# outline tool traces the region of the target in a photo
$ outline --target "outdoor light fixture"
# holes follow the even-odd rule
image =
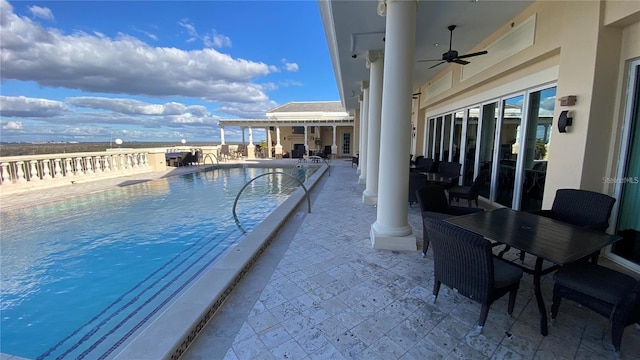
[[[562,111],[558,120],[558,128],[560,133],[565,133],[567,132],[566,128],[569,126],[572,126],[573,115],[571,111],[565,110],[566,111]]]

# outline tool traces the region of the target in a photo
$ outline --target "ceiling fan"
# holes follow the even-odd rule
[[[443,54],[441,59],[425,60],[420,60],[417,62],[440,61],[440,62],[428,68],[430,69],[433,68],[444,63],[449,63],[454,62],[463,65],[469,64],[469,61],[463,60],[461,59],[487,54],[489,51],[483,51],[462,55],[458,55],[458,52],[456,50],[452,50],[452,41],[453,31],[456,27],[456,25],[449,25],[448,28],[450,32],[450,42],[449,51]]]

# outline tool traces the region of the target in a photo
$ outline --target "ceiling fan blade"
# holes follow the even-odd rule
[[[488,51],[481,51],[479,52],[462,55],[457,57],[459,59],[463,58],[467,58],[476,56],[483,55],[488,53]]]
[[[425,62],[438,61],[442,61],[442,59],[422,59],[424,60],[419,60],[416,62]]]
[[[436,67],[444,63],[446,63],[446,61],[441,61],[441,62],[430,67],[427,69],[431,69]]]
[[[456,59],[452,61],[454,62],[462,65],[466,65],[470,63],[470,62],[464,60]]]

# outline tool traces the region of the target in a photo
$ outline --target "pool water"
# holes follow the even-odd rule
[[[233,245],[277,208],[299,184],[288,176],[276,175],[265,176],[251,183],[243,192],[237,204],[238,224],[232,214],[232,204],[239,190],[252,178],[269,171],[285,171],[304,181],[311,175],[312,168],[281,169],[255,168],[232,168],[213,170],[155,180],[39,206],[1,213],[0,226],[2,230],[0,258],[2,291],[0,305],[1,326],[0,343],[2,353],[35,359],[100,359],[115,355],[118,347],[128,342],[166,306],[176,299],[189,283],[205,271]]]

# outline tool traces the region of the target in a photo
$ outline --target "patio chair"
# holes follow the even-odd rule
[[[611,323],[612,339],[615,355],[619,355],[623,333],[626,326],[636,323],[640,325],[640,282],[632,277],[614,270],[595,264],[587,262],[579,262],[565,266],[556,272],[554,276],[553,300],[551,308],[551,318],[553,323],[556,319],[562,298],[571,300],[609,319]]]
[[[431,169],[433,162],[433,160],[429,158],[419,157],[417,157],[416,161],[415,170],[418,171],[429,172]]]
[[[231,154],[229,149],[229,145],[225,144],[222,144],[220,150],[220,155],[222,160],[225,161],[231,158]]]
[[[574,225],[604,232],[609,226],[609,219],[613,206],[615,202],[615,198],[601,193],[585,190],[575,189],[557,189],[551,210],[545,210],[531,211],[531,213],[551,218]],[[599,255],[599,251],[587,257],[593,262],[597,263]],[[521,253],[520,258],[524,260],[524,254]]]
[[[423,221],[423,258],[426,254],[429,246],[429,234],[425,226],[425,218],[437,219],[440,220],[455,216],[459,216],[481,211],[485,210],[478,208],[471,208],[454,206],[450,206],[447,200],[444,187],[440,185],[433,184],[429,184],[421,187],[415,191],[415,196],[417,201],[420,205]]]
[[[433,303],[437,298],[442,283],[452,289],[457,289],[458,293],[470,299],[482,304],[476,332],[481,333],[486,320],[490,306],[496,300],[509,293],[508,306],[508,314],[512,314],[523,271],[515,266],[493,256],[491,243],[482,236],[445,222],[433,219],[426,219],[427,226],[433,243],[434,275]]]
[[[459,176],[460,172],[461,164],[456,162],[441,162],[438,167],[438,173],[444,176]]]
[[[468,206],[471,207],[471,203],[474,199],[477,207],[478,205],[478,198],[479,190],[486,182],[490,176],[490,170],[482,170],[473,182],[471,186],[454,186],[448,189],[449,197],[449,203],[456,199],[458,203],[460,199],[468,199]]]
[[[426,179],[426,175],[422,173],[416,172],[410,172],[409,175],[408,201],[411,208],[412,204],[418,202],[418,200],[416,197],[416,191],[421,188],[427,184]]]

